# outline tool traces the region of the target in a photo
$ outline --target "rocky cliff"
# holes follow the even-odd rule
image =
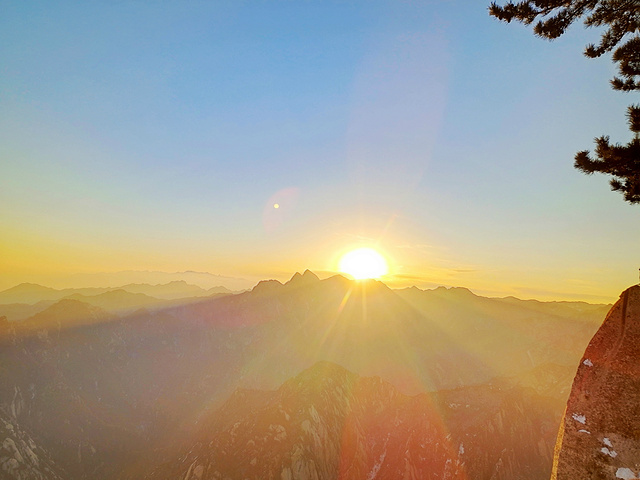
[[[634,286],[625,291],[606,317],[604,322],[587,347],[576,374],[555,449],[552,480],[593,479],[609,479],[618,478],[627,480],[640,478],[640,286]]]

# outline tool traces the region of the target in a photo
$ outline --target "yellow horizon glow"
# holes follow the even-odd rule
[[[357,280],[370,279],[376,279],[388,274],[388,264],[385,258],[378,252],[372,248],[362,247],[345,253],[340,259],[338,268],[340,272],[348,274]]]

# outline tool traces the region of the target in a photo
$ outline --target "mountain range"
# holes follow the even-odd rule
[[[207,289],[219,286],[223,286],[233,291],[239,291],[250,289],[256,282],[248,279],[215,274],[204,271],[195,271],[191,270],[172,272],[148,270],[127,270],[125,271],[86,273],[78,273],[56,279],[60,285],[70,286],[81,285],[88,287],[116,287],[129,284],[164,284],[179,281],[197,285]]]
[[[19,321],[0,320],[0,414],[8,440],[0,451],[0,466],[14,478],[119,479],[146,478],[487,478],[549,478],[555,437],[578,361],[610,306],[574,302],[544,302],[479,297],[465,288],[392,290],[378,281],[356,282],[337,276],[321,280],[308,270],[286,283],[265,280],[247,292],[186,299],[163,299],[171,303],[118,312],[88,302],[106,294],[151,297],[142,291],[65,292],[61,298],[29,296],[31,302],[54,301],[38,313]],[[0,293],[1,299],[36,290],[24,286]],[[41,288],[43,295],[52,295],[51,289]]]
[[[24,283],[0,292],[0,316],[6,316],[10,321],[21,320],[25,319],[44,310],[55,302],[62,299],[75,299],[117,313],[124,313],[133,311],[140,308],[160,308],[175,304],[181,304],[211,296],[229,294],[233,292],[224,287],[218,286],[206,290],[196,285],[189,284],[184,281],[173,281],[168,283],[155,285],[143,284],[129,284],[118,287],[100,288],[78,288],[56,289],[35,284]]]

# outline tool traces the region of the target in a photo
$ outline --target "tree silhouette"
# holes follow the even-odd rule
[[[507,22],[514,20],[529,25],[536,21],[533,30],[536,35],[551,40],[560,37],[572,23],[583,17],[586,27],[605,27],[598,45],[591,44],[586,46],[584,53],[587,57],[595,58],[612,51],[612,59],[617,64],[619,75],[611,79],[611,85],[614,90],[629,91],[640,90],[640,0],[526,0],[517,2],[509,2],[503,6],[493,3],[489,7],[490,15]],[[596,138],[595,158],[592,158],[587,150],[578,152],[575,157],[574,167],[589,175],[595,172],[607,174],[613,177],[610,182],[612,190],[620,192],[624,196],[624,200],[632,204],[640,203],[640,105],[630,105],[627,112],[630,129],[635,137],[626,145],[610,144],[608,135]]]

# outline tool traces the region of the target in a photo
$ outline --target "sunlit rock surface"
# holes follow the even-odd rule
[[[640,286],[634,286],[625,291],[609,313],[587,348],[576,373],[556,447],[552,480],[595,479],[640,479]]]

